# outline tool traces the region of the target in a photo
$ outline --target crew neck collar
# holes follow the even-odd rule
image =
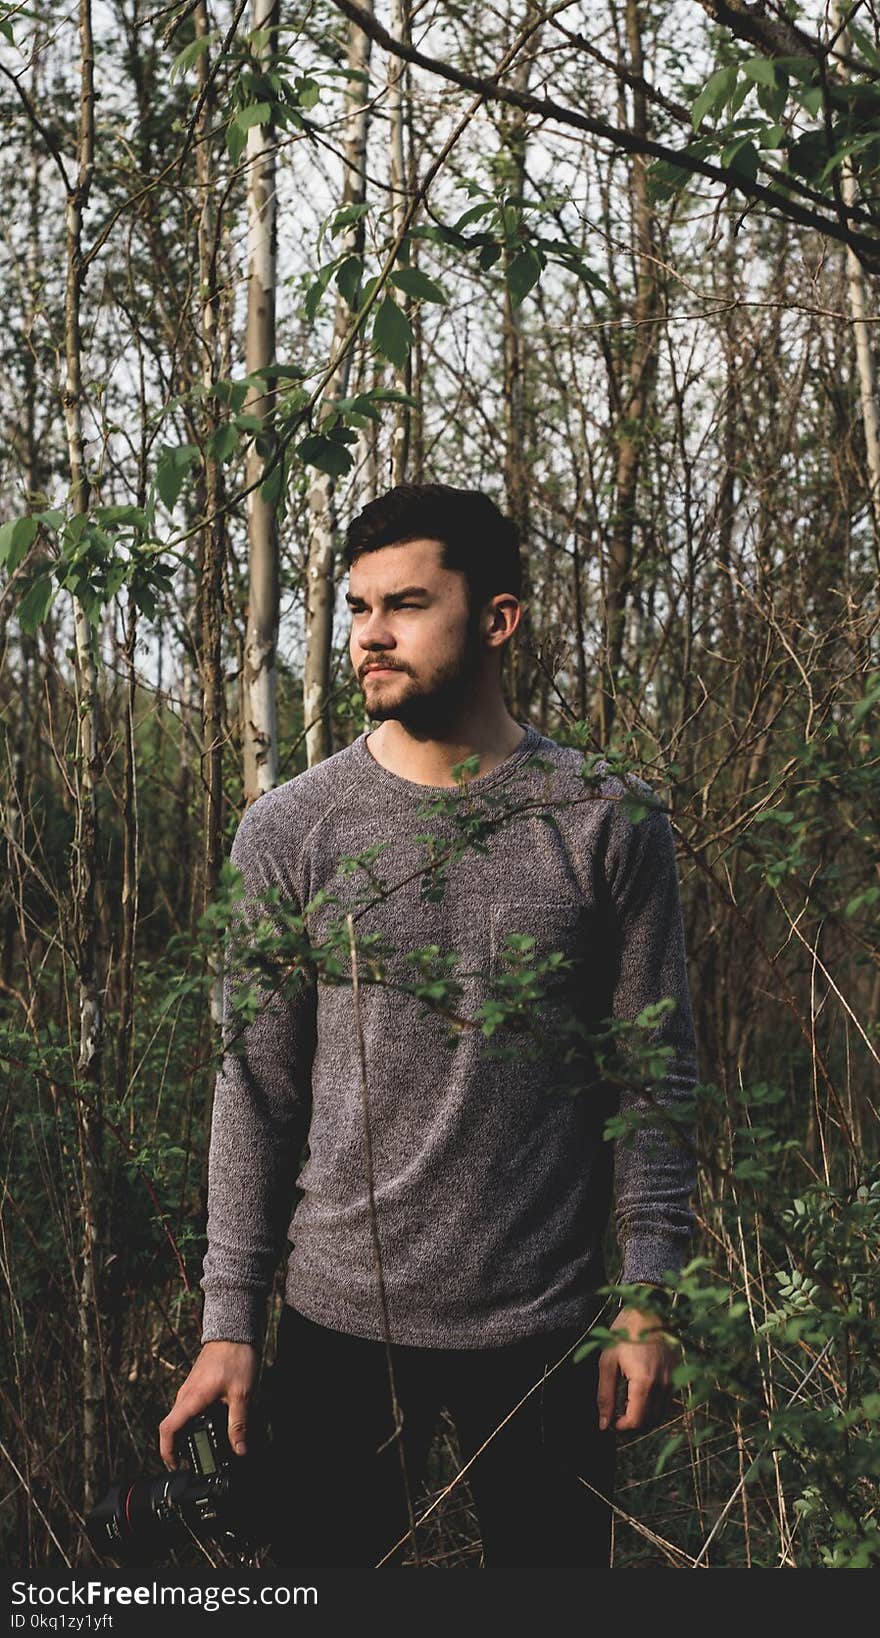
[[[368,735],[375,731],[372,727],[363,731],[352,743],[350,748],[357,763],[359,772],[388,788],[394,788],[417,795],[424,799],[437,794],[450,794],[460,787],[452,785],[432,785],[410,780],[386,768],[376,759],[366,743]],[[465,792],[480,791],[508,777],[525,758],[536,750],[540,736],[532,724],[519,724],[524,730],[524,735],[517,747],[504,759],[487,772],[466,781]]]

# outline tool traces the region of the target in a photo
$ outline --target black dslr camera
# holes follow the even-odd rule
[[[227,1407],[219,1400],[191,1419],[175,1434],[174,1456],[187,1462],[191,1471],[177,1469],[160,1476],[141,1475],[111,1484],[105,1496],[86,1516],[86,1531],[97,1554],[140,1565],[195,1536],[199,1540],[212,1541],[229,1552],[247,1552],[271,1538],[271,1477],[264,1429],[253,1413],[248,1424],[248,1455],[234,1455],[227,1436]]]

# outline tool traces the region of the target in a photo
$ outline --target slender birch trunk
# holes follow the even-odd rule
[[[656,318],[659,306],[659,286],[656,268],[653,213],[647,194],[645,157],[635,154],[631,161],[632,195],[634,203],[637,276],[632,348],[626,381],[622,384],[621,413],[618,423],[615,494],[616,498],[605,579],[604,652],[598,703],[598,742],[608,745],[616,715],[616,684],[622,656],[630,596],[638,485],[642,457],[643,425],[651,398],[657,365],[658,349]],[[635,78],[633,93],[633,130],[641,139],[648,136],[647,97],[640,84],[643,77],[641,18],[638,0],[626,0],[626,28],[630,70]]]
[[[243,697],[242,744],[245,800],[248,804],[278,783],[277,673],[276,660],[279,617],[280,583],[275,502],[264,500],[258,486],[265,458],[253,441],[246,462],[246,482],[248,487],[249,591],[242,684]],[[247,145],[248,177],[248,272],[246,368],[249,375],[274,363],[276,351],[275,305],[277,240],[275,130],[271,123],[249,129]],[[263,31],[255,53],[267,71],[275,54],[279,16],[278,0],[252,0],[251,29]],[[262,445],[267,454],[271,438],[275,392],[254,392],[246,407],[263,418]]]
[[[303,698],[307,760],[310,767],[333,753],[329,706],[329,687],[334,607],[334,541],[336,526],[333,479],[326,473],[316,473],[309,495],[311,522],[306,577],[306,643],[304,667]],[[348,67],[358,77],[348,80],[347,107],[348,116],[342,205],[363,203],[366,195],[366,164],[368,125],[367,94],[371,41],[365,32],[352,22],[348,36]],[[327,387],[324,399],[328,406],[346,396],[352,357],[349,349]],[[337,298],[331,351],[335,353],[350,318],[348,306],[341,294]],[[363,248],[363,226],[359,219],[346,229],[342,240],[349,256],[361,256]]]
[[[417,305],[409,315],[413,333],[413,343],[409,363],[409,391],[416,402],[409,407],[407,462],[408,481],[419,483],[426,481],[424,469],[425,457],[422,384],[424,377],[424,340],[421,307]],[[416,139],[414,103],[408,83],[404,109],[408,157],[408,199],[414,198],[419,182],[419,161],[420,145]],[[418,264],[418,240],[413,240],[412,257],[414,265]],[[409,24],[411,39],[411,20]]]
[[[524,378],[526,354],[521,308],[514,303],[505,277],[503,328],[504,479],[507,511],[516,526],[521,541],[522,615],[516,642],[507,646],[505,685],[513,714],[520,721],[529,713],[533,695],[530,657],[534,644],[529,546],[530,514],[526,448],[526,414]],[[505,110],[505,142],[510,158],[510,194],[520,200],[524,193],[527,144],[527,119],[520,109]],[[528,91],[533,61],[542,34],[539,26],[515,64],[513,79],[515,89],[524,94]],[[504,256],[505,274],[515,254],[515,248],[507,244]],[[534,4],[530,1],[527,16],[534,13]]]
[[[100,774],[96,635],[80,600],[74,597],[75,665],[77,720],[75,833],[72,848],[74,933],[78,975],[80,1028],[77,1082],[88,1105],[77,1102],[79,1155],[81,1171],[81,1264],[78,1295],[80,1340],[83,1371],[83,1501],[86,1509],[96,1501],[104,1401],[100,1353],[101,1328],[98,1265],[101,1234],[101,1055],[103,1026],[97,972],[97,917],[98,826],[95,784]],[[94,54],[90,0],[79,0],[80,68],[76,181],[68,191],[66,209],[65,372],[63,397],[70,477],[70,512],[85,517],[89,511],[90,491],[84,456],[81,314],[83,217],[90,193],[94,166]]]
[[[23,811],[29,766],[38,758],[40,738],[30,732],[34,702],[38,702],[39,649],[35,636],[22,630],[20,634],[21,668],[5,824],[7,835],[5,880],[0,886],[0,902],[6,901],[3,916],[3,946],[0,970],[6,988],[12,985],[17,930],[22,915],[21,880],[18,846],[24,836]],[[24,327],[29,334],[35,325],[40,296],[42,250],[40,228],[43,205],[41,145],[36,134],[31,130],[27,198],[27,304]],[[24,351],[23,458],[27,511],[39,505],[39,493],[42,487],[42,466],[36,424],[38,369],[31,349]],[[40,98],[40,60],[38,46],[43,42],[42,26],[37,26],[31,84],[32,98],[36,106]],[[0,639],[4,648],[7,640],[5,624]]]
[[[175,825],[179,843],[176,853],[176,875],[179,905],[190,936],[195,932],[197,898],[194,878],[196,871],[193,816],[193,796],[195,749],[198,744],[198,665],[191,644],[186,641],[181,654],[178,686],[179,702],[179,730],[177,764],[172,821]],[[187,566],[182,577],[182,592],[186,607],[195,603],[192,569]]]
[[[202,902],[206,907],[215,892],[222,862],[222,770],[223,712],[222,639],[222,584],[225,532],[220,510],[223,492],[220,465],[210,443],[218,425],[217,409],[211,391],[218,376],[219,304],[217,265],[219,250],[215,166],[211,132],[215,117],[210,50],[205,48],[197,58],[200,108],[195,135],[196,177],[200,204],[198,239],[201,364],[202,383],[205,389],[205,452],[202,492],[204,522],[200,539],[198,632],[203,714],[203,782],[205,791]],[[212,1020],[219,1031],[222,1025],[222,963],[217,960],[211,995]],[[210,38],[210,21],[205,0],[199,0],[194,13],[196,36],[201,39]]]
[[[391,168],[391,199],[392,233],[395,241],[402,231],[407,207],[407,170],[405,158],[405,131],[408,88],[408,66],[403,59],[392,55],[389,63],[388,76],[388,104]],[[411,416],[407,404],[398,404],[395,410],[391,443],[391,473],[393,486],[404,482],[408,466]],[[405,45],[410,43],[410,21],[408,0],[392,0],[392,34]],[[412,356],[410,352],[403,367],[395,371],[394,386],[409,395],[412,383]],[[396,292],[395,297],[411,320],[412,301],[406,293]]]
[[[851,247],[847,246],[846,253],[849,305],[852,314],[868,475],[869,499],[873,524],[875,562],[880,573],[880,405],[878,401],[877,369],[872,344],[869,291],[865,270]],[[851,161],[847,158],[841,164],[841,193],[846,206],[857,204],[858,187]],[[832,0],[831,15],[834,28],[839,29],[842,19],[839,0]],[[838,50],[846,57],[850,48],[848,32],[843,28],[838,41]],[[850,78],[845,64],[838,64],[841,78]]]

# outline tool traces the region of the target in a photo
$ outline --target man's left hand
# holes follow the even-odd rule
[[[616,1317],[609,1330],[626,1332],[628,1339],[607,1345],[600,1353],[598,1396],[599,1428],[604,1429],[611,1425],[616,1431],[647,1430],[658,1425],[667,1418],[671,1409],[671,1373],[678,1353],[658,1315],[625,1308]],[[615,1400],[619,1373],[627,1382],[626,1410],[615,1418]]]

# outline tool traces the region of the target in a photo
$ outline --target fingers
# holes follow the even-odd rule
[[[229,1442],[236,1454],[247,1454],[247,1416],[258,1369],[258,1354],[254,1345],[218,1341],[205,1344],[199,1357],[179,1391],[172,1409],[159,1425],[159,1448],[162,1461],[169,1470],[175,1470],[178,1464],[174,1454],[174,1436],[191,1418],[218,1401],[226,1405]]]
[[[174,1452],[174,1436],[189,1420],[218,1399],[227,1405],[227,1421],[229,1442],[234,1452],[239,1455],[247,1454],[247,1414],[249,1395],[242,1391],[231,1391],[228,1396],[204,1386],[200,1388],[188,1380],[181,1390],[172,1409],[159,1425],[159,1447],[162,1460],[166,1467],[173,1471],[178,1465]]]
[[[653,1383],[652,1376],[640,1373],[627,1375],[627,1397],[626,1408],[623,1415],[617,1417],[615,1427],[617,1431],[626,1431],[644,1427]]]
[[[606,1429],[611,1423],[614,1415],[616,1387],[618,1371],[617,1351],[611,1347],[601,1350],[599,1361],[597,1400],[600,1430]]]
[[[602,1349],[599,1360],[597,1403],[600,1431],[612,1425],[616,1431],[646,1430],[665,1421],[671,1413],[673,1393],[666,1354],[643,1344],[621,1344]],[[615,1402],[619,1378],[626,1385],[625,1406],[616,1414]]]
[[[244,1455],[247,1451],[246,1433],[248,1397],[242,1393],[231,1393],[226,1401],[228,1408],[228,1435],[230,1444],[234,1452],[239,1455]]]
[[[171,1410],[159,1425],[159,1448],[162,1461],[168,1470],[175,1471],[178,1465],[174,1452],[174,1436],[185,1423],[211,1400],[207,1399],[201,1404],[198,1393],[187,1392],[188,1382],[183,1385]]]

